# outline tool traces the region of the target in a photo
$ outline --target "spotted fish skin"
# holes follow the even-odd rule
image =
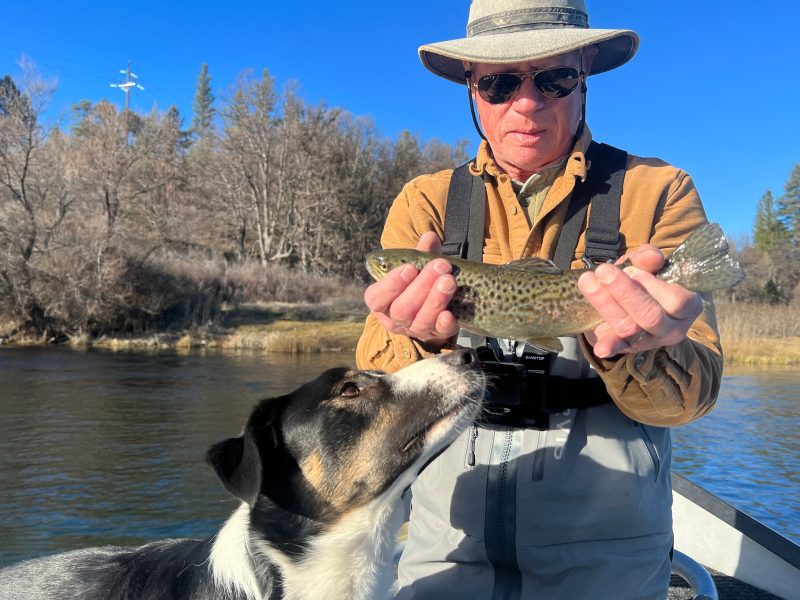
[[[443,258],[451,264],[458,286],[449,308],[464,329],[480,335],[526,341],[544,349],[558,351],[561,347],[558,337],[593,329],[602,322],[602,318],[580,292],[577,283],[581,270],[562,271],[549,260],[532,257],[497,266],[408,249],[389,249],[369,253],[365,266],[374,279],[379,280],[390,270],[403,264],[412,264],[419,270],[435,258]],[[668,257],[663,268],[655,276],[697,292],[705,292],[732,287],[744,279],[744,271],[728,253],[728,245],[718,224],[708,223],[698,228]]]

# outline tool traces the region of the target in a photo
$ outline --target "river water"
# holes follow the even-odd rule
[[[287,392],[331,365],[352,365],[352,354],[329,354],[294,357],[279,355],[79,352],[58,348],[0,350],[0,566],[33,556],[92,545],[137,544],[165,537],[210,536],[239,503],[229,497],[204,461],[205,449],[215,441],[239,434],[252,405],[260,398]],[[727,370],[717,408],[707,417],[674,431],[674,469],[791,539],[800,542],[800,447],[797,432],[800,415],[800,372],[788,369],[732,369]]]

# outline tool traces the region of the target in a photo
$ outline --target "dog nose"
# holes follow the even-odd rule
[[[459,349],[444,355],[444,360],[447,362],[456,366],[471,366],[469,365],[477,366],[479,362],[477,354],[474,349]]]

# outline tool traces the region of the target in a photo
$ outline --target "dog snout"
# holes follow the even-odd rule
[[[459,349],[444,355],[444,361],[457,366],[467,366],[478,367],[479,361],[476,351],[472,349]]]

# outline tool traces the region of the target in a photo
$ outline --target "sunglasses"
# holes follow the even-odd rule
[[[537,91],[545,97],[552,99],[566,98],[578,87],[584,76],[575,67],[557,67],[525,73],[495,73],[482,76],[474,84],[480,96],[487,102],[491,104],[501,104],[509,101],[517,95],[525,79],[530,77]]]

